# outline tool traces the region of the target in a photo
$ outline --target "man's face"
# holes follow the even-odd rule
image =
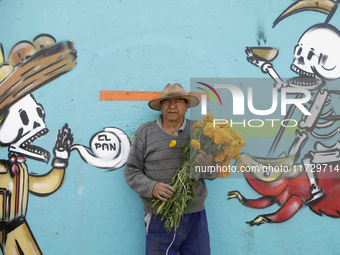
[[[171,98],[162,101],[162,106],[161,110],[163,118],[171,122],[182,122],[184,118],[185,113],[187,112],[188,104],[188,103],[185,99],[181,98]]]

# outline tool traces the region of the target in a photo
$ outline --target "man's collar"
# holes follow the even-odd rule
[[[174,136],[176,136],[184,131],[184,130],[186,126],[187,122],[186,118],[185,117],[184,120],[182,124],[176,132],[175,130]],[[156,120],[156,124],[162,129],[164,130],[163,125],[162,127],[162,122],[163,118],[161,114],[160,114]]]

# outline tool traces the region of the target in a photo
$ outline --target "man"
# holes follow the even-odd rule
[[[154,197],[162,201],[166,201],[174,195],[176,191],[173,187],[169,185],[178,168],[182,165],[180,147],[190,140],[190,129],[195,122],[185,119],[185,114],[188,108],[197,106],[200,102],[195,96],[187,95],[183,87],[178,83],[172,84],[168,83],[165,87],[160,98],[149,102],[149,107],[154,110],[162,111],[156,121],[145,123],[136,131],[125,167],[124,173],[126,181],[131,188],[140,195],[144,205],[146,228],[146,254],[180,254],[188,255],[186,254],[205,255],[210,254],[209,236],[206,216],[204,202],[207,196],[207,191],[204,179],[199,179],[198,183],[195,188],[195,201],[190,205],[179,226],[176,230],[176,236],[173,229],[169,234],[164,227],[164,220],[161,222],[161,215],[155,216],[155,209],[151,207],[150,199]],[[205,152],[201,150],[196,159],[197,164],[203,166],[213,165],[213,161]],[[216,179],[216,173],[206,173],[205,179]],[[171,148],[169,145],[172,140],[176,140],[176,147]]]

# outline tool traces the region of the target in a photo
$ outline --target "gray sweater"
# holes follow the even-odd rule
[[[124,175],[127,183],[133,190],[139,194],[144,204],[144,211],[147,213],[155,213],[155,209],[151,207],[151,202],[147,199],[152,198],[152,192],[155,184],[158,182],[170,183],[177,170],[182,164],[180,147],[190,140],[190,128],[195,122],[188,120],[185,130],[177,136],[173,136],[167,133],[158,126],[155,121],[145,123],[139,127],[134,136],[130,151],[124,171]],[[187,213],[193,213],[205,209],[204,202],[207,196],[207,191],[204,179],[199,179],[199,180],[195,187],[195,200],[189,207]],[[176,140],[176,147],[170,147],[169,145],[172,140]],[[211,180],[217,177],[216,176],[212,176]]]

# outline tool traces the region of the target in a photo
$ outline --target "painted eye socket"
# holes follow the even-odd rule
[[[297,51],[297,55],[301,55],[302,51],[302,48],[300,46]]]
[[[302,47],[301,47],[298,45],[296,45],[295,48],[295,54],[298,56],[300,56],[302,52]]]
[[[309,51],[307,58],[309,60],[311,60],[312,56],[313,58],[314,52],[312,51],[313,50]]]
[[[319,64],[320,66],[320,63],[324,65],[326,62],[328,58],[328,56],[327,55],[323,55],[322,52],[319,57],[318,65]]]
[[[44,119],[45,115],[45,114],[42,108],[38,107],[36,109],[39,117],[43,119]]]
[[[23,111],[20,112],[20,117],[22,121],[22,122],[24,125],[28,125],[29,121],[27,113],[24,109]]]

